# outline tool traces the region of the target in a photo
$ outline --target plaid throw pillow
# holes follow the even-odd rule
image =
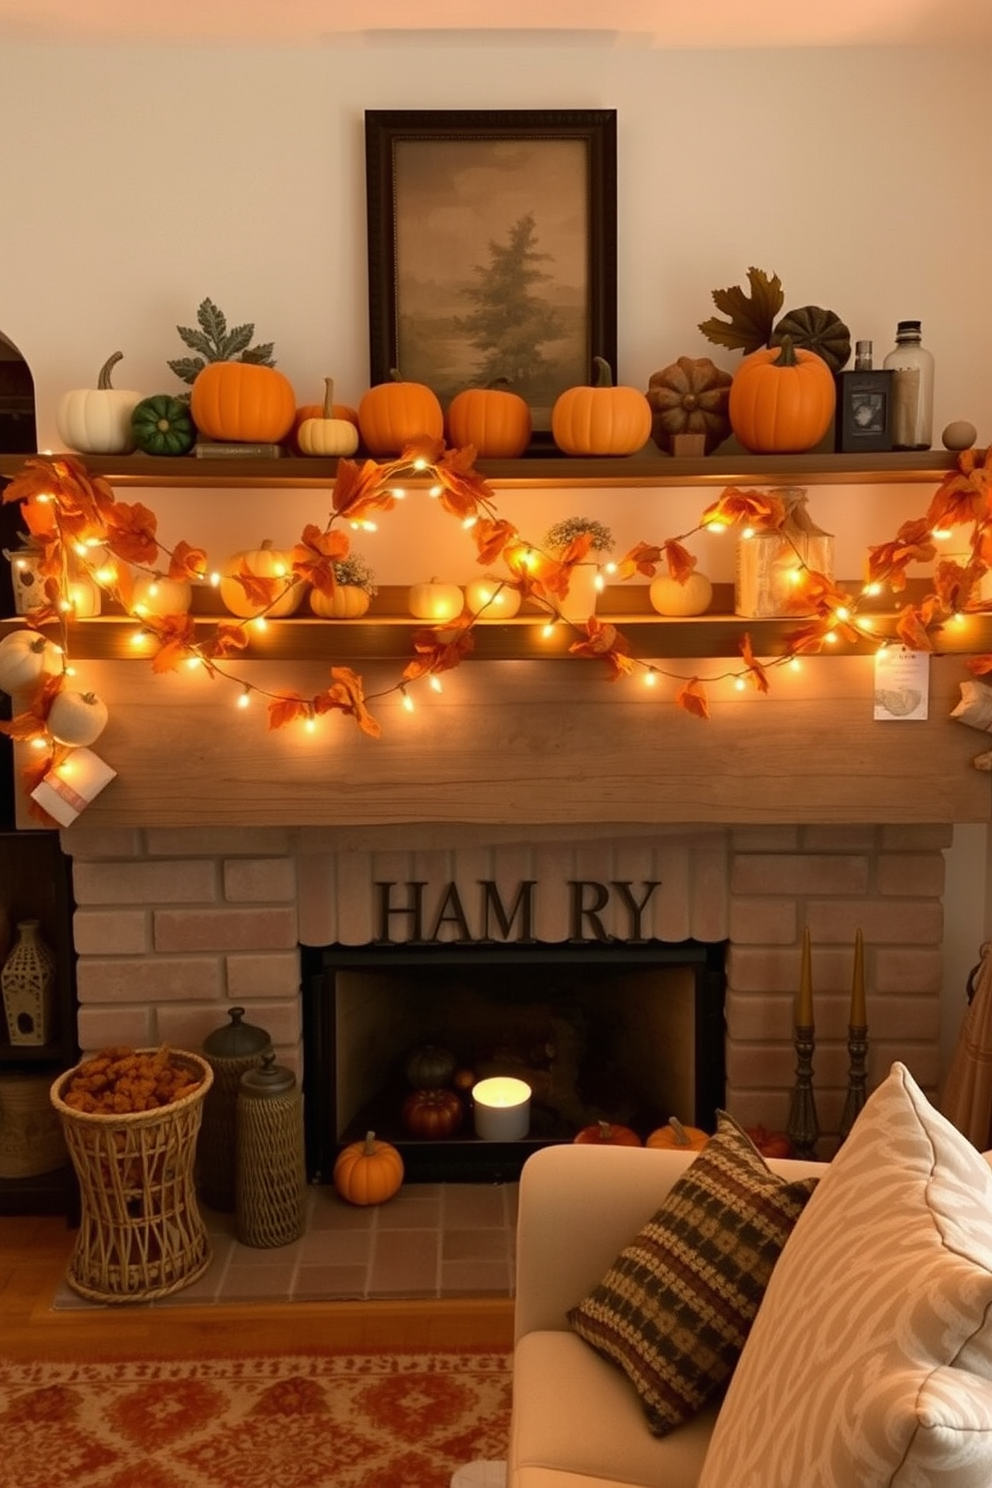
[[[668,1194],[662,1205],[590,1294],[567,1318],[580,1337],[625,1371],[639,1394],[651,1431],[660,1437],[690,1419],[729,1380],[780,1252],[817,1181],[814,1177],[789,1183],[773,1173],[739,1125],[727,1114],[719,1111],[717,1131]]]

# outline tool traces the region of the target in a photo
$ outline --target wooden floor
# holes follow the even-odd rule
[[[313,1349],[417,1349],[473,1347],[508,1349],[512,1341],[512,1298],[492,1298],[403,1301],[236,1304],[159,1308],[138,1304],[124,1304],[77,1312],[52,1310],[52,1298],[63,1280],[74,1237],[61,1217],[6,1217],[0,1220],[0,1355],[9,1359],[56,1359],[142,1355],[195,1355],[307,1351]]]

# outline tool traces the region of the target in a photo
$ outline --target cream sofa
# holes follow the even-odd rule
[[[635,1392],[625,1376],[572,1332],[565,1313],[584,1298],[689,1165],[690,1156],[669,1150],[568,1144],[539,1149],[525,1162],[520,1181],[515,1318],[514,1397],[508,1475],[508,1488],[696,1488],[717,1410],[714,1406],[666,1438],[651,1435]],[[821,1164],[773,1161],[774,1170],[797,1177],[820,1173]]]
[[[897,1064],[867,1104],[842,1151],[831,1165],[773,1161],[768,1165],[788,1180],[818,1174],[820,1182],[781,1252],[725,1398],[666,1436],[652,1435],[627,1376],[572,1333],[566,1315],[596,1285],[693,1159],[677,1152],[564,1144],[539,1150],[525,1162],[520,1183],[513,1401],[507,1488],[904,1488],[988,1488],[992,1481],[992,1172],[987,1162],[927,1102],[902,1066]]]

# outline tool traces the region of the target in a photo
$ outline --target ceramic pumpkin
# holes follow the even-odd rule
[[[743,447],[754,453],[795,453],[809,450],[819,443],[830,427],[836,404],[835,381],[826,362],[815,353],[794,348],[790,338],[785,335],[780,346],[761,349],[744,358],[734,376],[730,391],[729,413],[734,433]]]
[[[681,1150],[701,1150],[709,1142],[709,1134],[697,1127],[683,1124],[676,1117],[671,1117],[667,1124],[650,1133],[644,1144],[649,1148],[655,1148]]]
[[[397,372],[391,381],[375,385],[363,395],[358,408],[359,427],[364,444],[374,457],[399,455],[411,442],[424,437],[441,441],[444,431],[444,419],[441,405],[433,391],[423,383],[401,381]]]
[[[308,595],[309,606],[313,614],[320,618],[333,619],[352,619],[359,618],[368,612],[371,601],[369,594],[358,585],[337,583],[332,595],[313,588]]]
[[[552,433],[555,445],[567,455],[629,455],[641,450],[651,435],[652,413],[645,395],[633,387],[613,386],[609,365],[602,357],[594,358],[597,376],[595,385],[568,389],[559,395],[552,408]]]
[[[172,614],[184,614],[189,611],[192,601],[192,585],[188,581],[170,579],[164,576],[142,573],[134,577],[131,598],[131,608],[134,614],[161,617]]]
[[[320,415],[302,420],[297,430],[296,441],[301,453],[305,455],[331,457],[348,457],[358,449],[359,436],[357,427],[349,419],[338,417],[334,411],[333,390],[333,379],[327,378],[325,382],[325,398]]]
[[[197,430],[191,415],[188,402],[168,394],[157,394],[143,399],[136,405],[131,414],[131,436],[136,448],[146,454],[160,456],[183,456],[193,449],[197,438]]]
[[[274,367],[239,361],[215,361],[207,364],[197,375],[192,387],[190,409],[196,427],[209,439],[236,442],[278,442],[288,434],[293,425],[296,408],[295,393],[288,379]]]
[[[577,1144],[638,1146],[642,1146],[641,1139],[635,1131],[628,1126],[601,1120],[580,1129],[572,1141]]]
[[[0,640],[0,690],[9,694],[29,692],[47,676],[57,676],[62,670],[62,651],[36,631],[23,628],[10,632]]]
[[[293,427],[290,433],[289,442],[299,454],[298,433],[303,423],[309,420],[323,418],[325,414],[324,403],[301,404],[296,410]],[[334,403],[332,407],[332,418],[349,421],[358,431],[358,410],[349,405]]]
[[[465,608],[483,621],[498,621],[511,618],[518,613],[521,605],[520,591],[497,577],[487,575],[470,581],[465,587],[464,596]]]
[[[732,375],[717,367],[710,358],[690,358],[684,356],[649,377],[647,400],[652,412],[652,439],[664,453],[672,453],[675,439],[685,435],[702,435],[704,454],[712,453],[731,433],[728,405]]]
[[[113,388],[110,375],[124,354],[116,351],[104,364],[99,373],[96,389],[75,389],[64,394],[57,405],[56,422],[59,435],[69,449],[91,454],[107,454],[130,453],[135,447],[132,425],[132,413],[145,396],[139,392]]]
[[[80,692],[63,688],[53,700],[46,720],[48,731],[57,742],[74,747],[85,747],[95,742],[106,726],[109,717],[107,705],[93,692]]]
[[[682,617],[703,614],[709,607],[713,594],[713,587],[709,577],[694,570],[683,582],[666,573],[657,575],[649,586],[649,597],[654,610],[663,616]]]
[[[408,606],[410,614],[416,618],[435,622],[453,619],[462,612],[464,601],[463,592],[459,586],[442,582],[433,577],[429,582],[410,586],[408,593]]]
[[[293,583],[270,605],[253,599],[236,575],[243,571],[254,577],[284,581],[292,575],[292,554],[275,548],[270,540],[265,539],[257,549],[236,552],[225,563],[219,587],[222,601],[231,614],[244,618],[251,618],[264,613],[267,618],[279,618],[294,614],[302,599],[307,586],[301,581]]]
[[[480,458],[515,458],[523,454],[530,442],[532,431],[532,419],[529,405],[521,396],[507,389],[493,387],[462,390],[454,397],[448,408],[447,421],[449,443],[456,447],[473,446]]]
[[[404,1165],[401,1155],[392,1144],[376,1139],[374,1131],[369,1131],[364,1139],[350,1144],[339,1153],[333,1169],[333,1182],[338,1195],[347,1202],[359,1206],[383,1203],[395,1195],[401,1186],[404,1178]]]
[[[455,1091],[445,1088],[414,1089],[403,1102],[401,1115],[404,1126],[414,1136],[430,1139],[441,1139],[454,1135],[462,1124],[464,1109],[461,1099]]]

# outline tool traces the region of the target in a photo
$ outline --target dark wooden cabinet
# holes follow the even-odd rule
[[[54,1027],[46,1045],[11,1044],[5,1016],[0,1018],[0,1082],[13,1075],[35,1075],[41,1087],[77,1061],[76,994],[72,937],[72,901],[69,862],[62,852],[58,832],[0,828],[0,903],[10,924],[12,942],[20,919],[38,919],[42,937],[56,958]],[[77,1203],[74,1177],[68,1163],[61,1169],[28,1177],[0,1177],[0,1214],[73,1213]]]

